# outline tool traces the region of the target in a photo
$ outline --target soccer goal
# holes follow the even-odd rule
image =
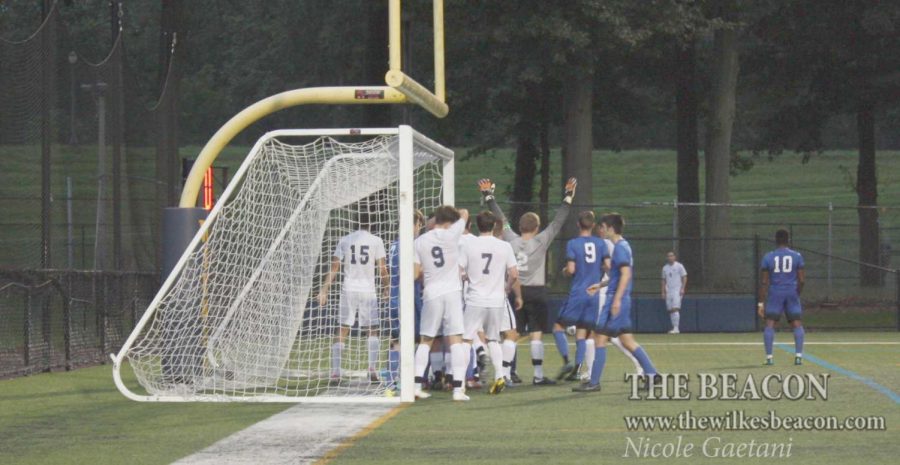
[[[406,126],[384,129],[282,130],[268,133],[257,142],[114,360],[114,376],[118,389],[130,399],[146,401],[373,402],[413,401],[414,300],[412,262],[415,208],[427,215],[441,204],[453,202],[453,152]],[[378,288],[371,301],[376,307],[376,321],[352,328],[336,360],[333,347],[341,326],[342,274],[328,287],[326,304],[320,305],[318,297],[339,239],[363,228],[399,253],[399,266],[386,265],[395,282],[399,281],[399,298],[391,305],[384,288]],[[392,335],[400,340],[399,380],[393,378],[387,358]],[[145,393],[133,391],[121,380],[124,367],[129,367]],[[374,377],[370,355],[377,348]],[[359,249],[359,260],[375,259]],[[399,316],[399,325],[390,316],[392,307]]]

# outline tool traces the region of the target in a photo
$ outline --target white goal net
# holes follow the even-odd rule
[[[452,201],[452,152],[406,127],[375,130],[276,131],[265,136],[257,143],[115,360],[115,377],[121,391],[135,400],[208,401],[347,401],[400,400],[399,384],[407,401],[412,388],[399,381],[397,359],[389,355],[392,344],[400,341],[402,325],[412,325],[411,318],[400,319],[399,275],[409,273],[403,284],[411,289],[411,255],[404,251],[402,268],[395,256],[399,243],[412,240],[412,226],[401,230],[402,221],[412,224],[415,207],[426,215],[446,201]],[[135,392],[125,386],[120,371],[127,362],[145,393]],[[404,335],[403,358],[412,356],[411,326]],[[339,241],[347,235],[362,240],[336,253]],[[333,283],[322,292],[334,265]]]

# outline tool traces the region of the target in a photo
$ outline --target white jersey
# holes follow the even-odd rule
[[[447,229],[436,228],[423,234],[416,239],[415,246],[414,263],[421,265],[424,274],[423,283],[423,301],[431,300],[451,292],[459,293],[461,289],[460,271],[458,262],[460,237],[465,226],[465,221],[461,219]]]
[[[674,264],[666,264],[662,269],[662,278],[665,282],[666,291],[666,295],[680,295],[682,284],[682,278],[688,275],[682,263],[676,261]]]
[[[466,305],[491,308],[503,308],[507,298],[505,290],[506,275],[508,269],[517,265],[515,254],[510,244],[492,236],[480,236],[466,242],[461,251],[460,262],[469,279],[468,289],[466,293]]]
[[[466,244],[478,237],[465,231],[460,237],[459,246],[460,254],[462,254],[462,250],[465,248]],[[463,301],[465,304],[465,294],[468,286],[468,282],[464,279],[462,282],[462,287]],[[465,267],[461,260],[462,260],[462,255],[460,255],[460,264],[461,273],[465,273]]]
[[[343,285],[344,291],[357,292],[366,292],[375,293],[375,270],[376,262],[386,257],[384,244],[382,240],[365,230],[358,230],[340,239],[333,255],[341,261],[344,276]]]

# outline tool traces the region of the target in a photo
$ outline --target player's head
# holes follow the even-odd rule
[[[442,205],[437,208],[434,213],[435,226],[448,226],[453,223],[454,223],[460,219],[460,213],[455,207],[447,205]]]
[[[777,246],[781,247],[785,247],[789,245],[790,241],[790,234],[787,230],[782,228],[777,230],[775,234],[775,241]]]
[[[519,224],[519,228],[521,233],[533,233],[537,232],[540,227],[540,217],[536,213],[532,212],[527,212],[520,217]]]
[[[667,254],[667,262],[671,264],[674,264],[677,258],[677,257],[674,251],[669,251]]]
[[[498,238],[502,238],[503,233],[504,225],[503,221],[499,219],[495,219],[495,223],[493,231],[492,231],[494,236]]]
[[[614,235],[621,235],[624,228],[625,222],[621,214],[615,213],[607,213],[601,218],[600,223],[606,228],[605,237],[610,238]]]
[[[369,212],[365,210],[361,210],[358,215],[358,228],[361,230],[370,230],[371,226],[371,221]]]
[[[414,233],[417,237],[425,224],[425,220],[424,216],[421,211],[417,209],[414,213]]]
[[[591,211],[584,211],[579,214],[578,221],[578,225],[581,231],[586,232],[592,231],[596,223],[596,219],[594,213]]]
[[[492,233],[495,227],[496,223],[496,216],[490,211],[486,210],[479,213],[476,218],[476,222],[478,230],[481,234]]]

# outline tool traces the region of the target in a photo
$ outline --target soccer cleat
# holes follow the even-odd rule
[[[556,381],[554,381],[545,377],[543,378],[533,378],[533,383],[531,384],[538,386],[546,386],[557,385]]]
[[[339,375],[333,374],[329,380],[328,385],[331,386],[341,386],[344,384],[342,379]]]
[[[426,392],[421,389],[416,389],[415,392],[415,398],[420,399],[426,399],[432,396],[431,395],[431,394]]]
[[[572,388],[572,392],[597,392],[601,391],[600,384],[592,384],[588,382]]]
[[[561,369],[557,377],[557,380],[562,380],[572,373],[572,372],[576,370],[576,366],[574,362],[567,362]]]
[[[370,383],[379,383],[380,381],[378,375],[374,370],[370,370],[369,373],[369,379]]]
[[[510,379],[515,385],[522,384],[523,380],[520,378],[516,372],[512,372],[510,375]]]
[[[466,385],[467,389],[470,389],[479,390],[483,388],[483,385],[478,380],[474,379],[469,379],[471,380],[467,380]]]
[[[565,377],[565,381],[578,381],[580,378],[579,372],[581,371],[581,365],[579,364],[580,365],[576,365],[574,369],[570,372],[568,376]]]
[[[507,377],[508,378],[504,378],[505,386],[509,388],[512,388],[517,386],[517,383],[514,383],[511,379]]]
[[[774,359],[772,358],[767,358],[764,364],[765,366],[769,366],[774,365]]]
[[[464,392],[460,391],[454,391],[452,396],[452,400],[455,401],[469,401],[470,397],[465,394]]]
[[[678,328],[674,328],[667,333],[669,334],[679,334],[680,332]]]
[[[489,393],[493,395],[498,394],[503,391],[506,386],[506,382],[503,378],[499,378],[494,381],[490,388]]]
[[[794,361],[794,365],[800,366],[801,364],[802,366],[802,357],[795,357]]]

